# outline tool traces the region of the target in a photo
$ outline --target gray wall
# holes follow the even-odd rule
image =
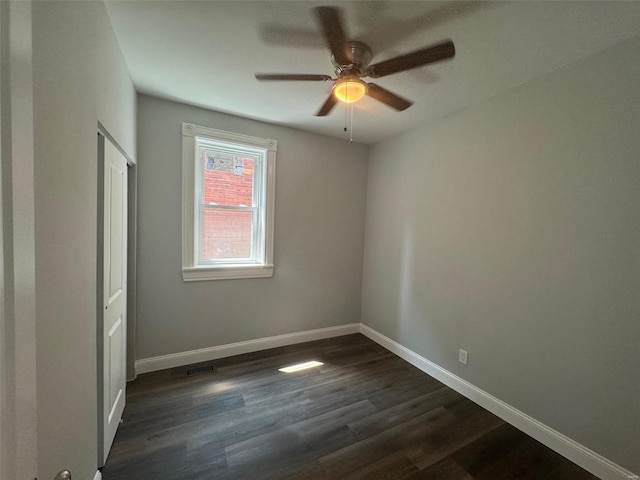
[[[571,65],[426,127],[372,147],[369,166],[362,306],[362,322],[537,419],[630,470],[639,473],[640,389],[640,207],[640,40],[635,40]],[[456,361],[459,347],[469,351],[469,364],[466,368]]]
[[[97,129],[99,121],[131,157],[135,157],[135,91],[111,29],[103,2],[33,2],[33,64],[34,98],[36,296],[38,478],[50,479],[60,470],[70,468],[74,479],[92,479],[97,469],[96,275],[97,229]]]
[[[368,149],[364,146],[158,99],[143,95],[138,97],[138,231],[137,358],[139,359],[270,336],[358,322],[360,318],[360,300]],[[274,256],[275,269],[273,278],[193,282],[183,283],[181,276],[181,122],[189,122],[218,129],[278,140],[277,160]]]

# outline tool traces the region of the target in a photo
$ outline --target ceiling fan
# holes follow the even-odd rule
[[[327,116],[339,100],[348,103],[353,103],[366,95],[399,111],[403,111],[412,105],[412,102],[375,84],[362,81],[364,77],[378,78],[451,58],[455,55],[455,47],[451,40],[434,45],[369,66],[372,55],[371,49],[362,42],[347,40],[342,23],[339,9],[335,7],[323,6],[312,9],[331,54],[331,60],[337,78],[320,74],[277,74],[255,73],[256,79],[262,81],[330,81],[334,82],[331,94],[315,116]]]

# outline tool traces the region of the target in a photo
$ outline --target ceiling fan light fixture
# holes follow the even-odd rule
[[[353,103],[361,99],[367,93],[367,83],[356,77],[345,77],[339,80],[338,80],[334,87],[333,92],[336,97],[341,101],[347,103]]]

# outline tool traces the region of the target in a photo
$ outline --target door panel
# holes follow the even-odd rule
[[[109,140],[104,141],[104,215],[103,302],[103,376],[104,462],[107,457],[112,444],[125,406],[126,386],[126,335],[127,235],[127,162],[125,158]]]
[[[108,340],[109,344],[109,362],[110,366],[109,389],[109,405],[113,406],[109,414],[109,421],[117,412],[116,410],[119,404],[119,396],[123,394],[122,383],[122,373],[124,369],[122,363],[123,332],[122,323],[122,318],[120,317],[113,326],[109,334]]]
[[[125,193],[123,176],[126,176],[126,160],[122,171],[119,164],[110,166],[110,180],[109,178],[111,192],[110,199],[110,213],[111,211],[109,230],[111,248],[109,265],[110,269],[108,293],[108,298],[110,303],[114,301],[118,296],[122,294],[123,286],[123,255],[126,254],[126,249],[118,248],[122,245],[122,241],[125,237],[123,230],[126,226],[126,223],[123,224],[123,217],[117,213],[124,212],[125,199],[121,196]],[[115,154],[120,154],[116,150]]]

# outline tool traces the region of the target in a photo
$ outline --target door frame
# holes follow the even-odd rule
[[[0,231],[2,235],[0,244],[0,478],[34,478],[37,473],[37,400],[35,278],[35,189],[33,111],[32,2],[0,1],[0,124]]]
[[[105,141],[110,141],[125,158],[127,162],[128,177],[127,182],[128,191],[127,196],[127,303],[126,311],[127,319],[127,361],[126,369],[127,381],[135,380],[135,315],[136,305],[135,298],[137,223],[137,162],[126,153],[103,125],[99,121],[97,133],[97,242],[96,263],[97,267],[96,298],[96,305],[97,387],[98,413],[97,417],[98,433],[97,449],[98,469],[102,468],[107,460],[104,454],[104,419],[103,336],[103,310],[104,282],[103,278],[104,238],[104,161]]]

